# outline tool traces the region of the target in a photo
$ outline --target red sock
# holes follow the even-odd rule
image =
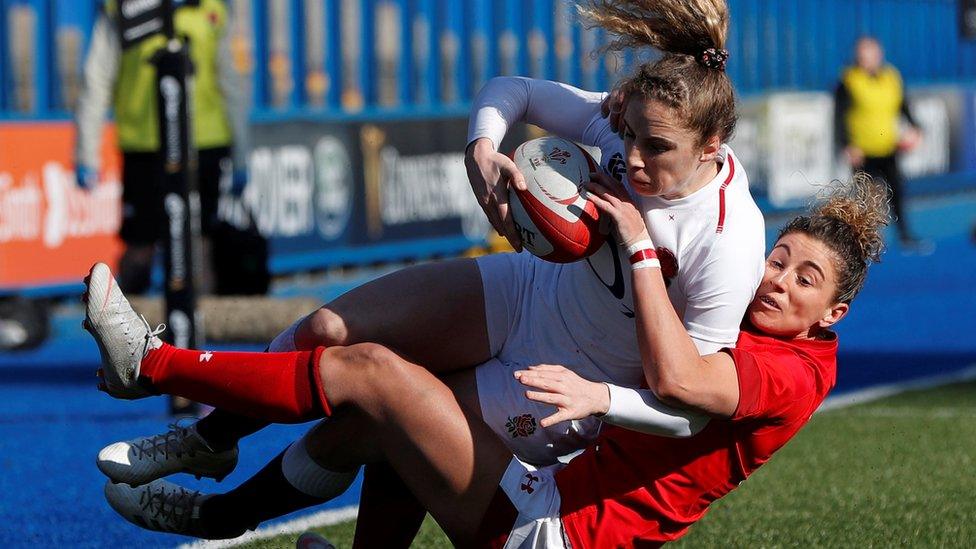
[[[162,393],[176,395],[233,412],[278,423],[298,423],[332,414],[318,378],[316,366],[324,347],[309,352],[265,353],[222,352],[184,350],[165,344],[148,354],[141,364],[140,377],[149,381],[155,390]]]

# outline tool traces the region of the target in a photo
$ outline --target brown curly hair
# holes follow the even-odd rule
[[[725,0],[588,0],[578,4],[578,10],[588,26],[604,28],[615,37],[604,49],[611,50],[650,46],[661,51],[664,55],[655,62],[644,63],[618,85],[628,92],[661,102],[674,110],[687,128],[697,132],[701,145],[716,134],[723,143],[731,139],[737,119],[733,86],[723,68],[716,68],[702,57],[706,50],[724,50],[728,36],[729,10]]]
[[[809,215],[796,217],[780,231],[779,237],[792,233],[806,234],[826,244],[836,255],[836,266],[839,278],[835,301],[849,304],[864,285],[868,266],[874,262],[879,262],[884,249],[882,230],[890,222],[890,197],[887,187],[876,182],[869,176],[861,172],[848,182],[835,182],[825,187],[814,204]]]

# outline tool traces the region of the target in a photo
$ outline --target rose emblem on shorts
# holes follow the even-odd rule
[[[525,437],[529,436],[535,432],[537,423],[535,418],[530,414],[521,414],[523,415],[511,416],[507,419],[506,427],[512,438]]]

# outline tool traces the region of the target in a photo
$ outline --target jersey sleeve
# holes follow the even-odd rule
[[[496,77],[488,81],[475,98],[469,120],[468,143],[483,137],[491,140],[496,149],[511,126],[519,122],[525,122],[536,125],[558,136],[590,146],[601,146],[613,134],[607,121],[601,117],[600,105],[607,94],[585,91],[563,83],[520,77]]]
[[[816,396],[816,382],[812,369],[796,354],[785,350],[723,349],[733,357],[737,373],[739,388],[739,403],[732,417],[732,421],[763,418],[783,420],[787,422],[803,417],[792,417],[800,410],[808,410],[806,404]]]
[[[671,407],[664,404],[649,390],[621,387],[605,382],[610,394],[610,404],[607,413],[599,417],[603,422],[646,434],[677,438],[691,437],[700,432],[710,421],[709,416],[695,412]]]
[[[753,258],[754,253],[745,251],[740,247],[725,245],[722,250],[713,250],[685,285],[686,306],[682,318],[684,326],[702,355],[715,353],[725,347],[734,346],[739,334],[739,329],[746,310],[754,295],[761,276],[761,253]]]

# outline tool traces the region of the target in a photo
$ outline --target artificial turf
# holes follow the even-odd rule
[[[675,547],[972,547],[976,542],[976,425],[976,383],[965,383],[903,394],[862,405],[826,411],[815,415],[798,436],[738,489],[713,505],[711,510]],[[339,548],[350,547],[355,523],[350,522],[317,529]],[[450,547],[448,540],[429,518],[413,547]],[[246,547],[273,548],[294,547],[295,534],[255,542]]]

